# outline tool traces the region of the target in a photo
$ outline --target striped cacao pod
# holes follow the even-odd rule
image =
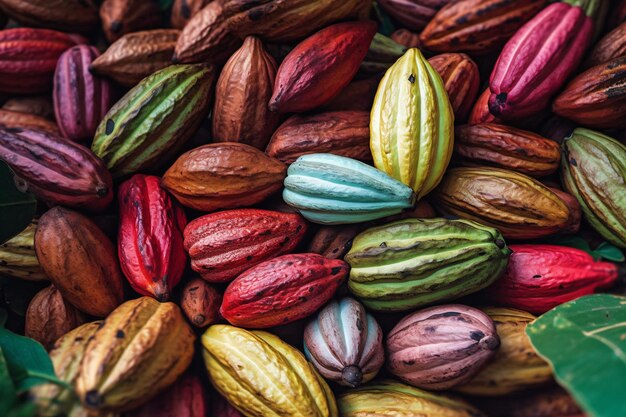
[[[286,203],[295,208],[308,220],[317,223],[328,224],[359,223],[395,214],[413,205],[415,196],[410,188],[376,169],[364,163],[341,156],[329,154],[310,154],[301,157],[289,167],[287,177],[284,182],[283,198]]]
[[[477,291],[491,285],[505,270],[510,252],[498,230],[471,221],[436,219],[406,219],[368,229],[355,237],[351,248],[345,259],[351,266],[349,284],[350,291],[369,308],[378,311],[403,311],[438,302],[452,300]]]
[[[12,18],[26,26],[43,27],[65,31],[90,32],[99,23],[98,8],[92,0],[0,0],[0,9]]]
[[[269,260],[250,268],[230,283],[225,292],[220,310],[221,315],[232,325],[247,328],[265,328],[286,324],[311,315],[333,297],[335,292],[348,273],[348,266],[343,260],[328,259],[316,254],[293,254],[283,255]]]
[[[599,41],[595,45],[586,62],[586,66],[589,67],[600,65],[609,62],[616,58],[626,56],[626,21],[607,34]]]
[[[418,30],[424,28],[433,18],[441,8],[453,0],[379,0],[378,3],[383,9],[401,25],[412,30]]]
[[[52,121],[37,115],[2,109],[0,109],[0,125],[9,128],[37,129],[59,134],[60,132],[56,123]]]
[[[480,81],[480,76],[478,67],[474,61],[468,56],[464,54],[454,53],[447,53],[433,56],[428,61],[441,76],[455,115],[455,121],[458,123],[465,121],[477,97]]]
[[[386,345],[388,356],[388,368],[393,375],[412,385],[429,390],[444,390],[466,382],[479,372],[495,354],[500,342],[494,323],[488,315],[477,309],[468,306],[451,304],[433,307],[417,311],[405,317],[391,330],[386,339]]]
[[[220,320],[219,308],[222,300],[222,294],[213,286],[200,278],[194,278],[187,283],[183,289],[180,302],[180,306],[187,317],[192,324],[197,327],[202,328],[206,327]]]
[[[412,188],[415,192],[418,200],[432,190],[440,181],[452,155],[454,114],[442,78],[417,49],[409,49],[386,73],[381,82],[371,112],[370,131],[371,139],[370,144],[375,167]]]
[[[100,16],[104,33],[109,42],[113,42],[125,34],[159,27],[162,22],[161,10],[157,2],[150,0],[104,0],[100,8]]]
[[[35,231],[38,222],[35,218],[24,230],[9,240],[0,245],[0,275],[32,281],[44,281],[48,279],[41,267],[35,253],[34,242]]]
[[[170,21],[172,27],[179,29],[183,29],[187,22],[205,6],[213,0],[174,0],[173,2]]]
[[[219,393],[243,414],[247,416],[320,417],[339,417],[334,396],[326,383],[300,351],[286,343],[275,335],[262,331],[250,331],[227,325],[213,325],[202,335],[203,355],[210,380]]]

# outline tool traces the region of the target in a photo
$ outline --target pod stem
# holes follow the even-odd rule
[[[342,374],[342,381],[346,384],[353,388],[357,387],[361,384],[363,377],[361,369],[357,366],[352,365],[343,369]]]

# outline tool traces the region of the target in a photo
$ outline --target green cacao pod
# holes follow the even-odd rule
[[[33,220],[23,231],[6,242],[0,245],[0,275],[33,281],[44,281],[48,279],[45,273],[41,267],[35,253],[34,242],[34,237],[37,224],[37,220]]]
[[[450,160],[453,148],[454,124],[454,114],[442,78],[421,53],[418,49],[411,48],[386,72],[381,81],[372,107],[370,126],[370,145],[375,166],[379,169],[412,188],[419,199],[435,188],[441,180]]]
[[[626,184],[626,146],[610,137],[588,129],[577,128],[563,144],[563,149],[561,174],[563,183],[568,192],[576,197],[582,208],[585,217],[595,230],[612,243],[622,248],[626,248]]]
[[[432,303],[455,299],[486,287],[495,281],[506,268],[510,251],[501,235],[496,229],[465,220],[427,219],[405,219],[369,229],[356,236],[351,249],[344,259],[350,264],[349,288],[368,308],[379,311],[399,311],[412,309]]]
[[[140,171],[149,171],[157,168],[167,161],[196,131],[209,110],[213,81],[215,76],[213,68],[202,65],[173,65],[156,72],[145,78],[110,109],[98,127],[92,146],[92,151],[105,161],[113,177],[117,178]]]

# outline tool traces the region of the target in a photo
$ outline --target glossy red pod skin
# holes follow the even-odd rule
[[[113,103],[112,88],[110,81],[93,74],[89,71],[89,65],[101,54],[94,46],[78,45],[66,50],[60,57],[57,63],[54,79],[53,97],[55,117],[60,130],[64,137],[75,141],[84,142],[92,139],[97,128]]]
[[[143,295],[154,297],[160,301],[167,301],[173,288],[178,284],[184,271],[187,259],[183,244],[183,233],[186,223],[184,210],[160,186],[160,177],[137,174],[120,185],[118,193],[120,221],[118,232],[118,254],[122,271],[135,291]]]
[[[512,251],[507,268],[502,277],[484,291],[484,298],[491,304],[515,308],[537,314],[542,314],[558,305],[612,286],[618,278],[618,269],[615,264],[607,262],[595,262],[592,256],[581,250],[565,246],[520,244],[509,246]]]
[[[266,328],[286,324],[311,315],[325,304],[334,294],[347,275],[350,267],[342,260],[325,258],[317,254],[306,253],[283,255],[262,263],[246,271],[231,282],[225,291],[220,313],[232,325],[245,328]]]
[[[184,246],[190,257],[192,269],[200,274],[207,282],[229,282],[246,270],[277,256],[291,252],[299,243],[306,231],[306,223],[300,214],[256,209],[233,209],[205,215],[190,222],[184,230]]]

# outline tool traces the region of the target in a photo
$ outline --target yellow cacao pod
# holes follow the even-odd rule
[[[33,281],[41,281],[49,279],[41,268],[35,252],[34,245],[34,236],[37,224],[37,220],[33,220],[23,231],[6,242],[0,245],[0,275]]]

